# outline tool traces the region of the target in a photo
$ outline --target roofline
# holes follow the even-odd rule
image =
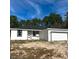
[[[26,30],[37,31],[42,31],[39,29],[27,29],[15,28],[10,28],[10,30]]]
[[[55,29],[59,29],[58,30],[60,29],[63,30],[67,30],[69,29],[57,28],[47,28],[47,30]]]
[[[68,33],[68,31],[51,31],[51,33]]]
[[[17,28],[10,28],[10,30],[26,30],[37,31],[48,30],[59,31],[69,32],[68,31],[68,29],[57,28],[53,28],[41,29],[29,29]]]

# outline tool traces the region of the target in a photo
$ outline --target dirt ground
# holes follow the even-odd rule
[[[20,41],[14,40],[15,41],[11,40],[11,50],[10,48],[11,52],[10,51],[11,55],[10,53],[10,59],[67,59],[68,55],[67,57],[68,53],[67,50],[68,46],[67,45],[67,41],[56,41],[52,42],[42,41],[24,41],[26,40],[22,41],[24,40],[18,40]]]

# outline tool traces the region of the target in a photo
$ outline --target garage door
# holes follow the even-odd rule
[[[51,33],[51,39],[52,41],[57,40],[67,40],[67,33]]]

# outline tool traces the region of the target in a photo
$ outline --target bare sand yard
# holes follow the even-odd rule
[[[67,41],[56,41],[52,42],[42,41],[26,41],[25,40],[23,41],[24,40],[20,41],[22,40],[18,41],[14,40],[16,41],[11,40],[11,57],[10,55],[11,59],[67,59],[67,53],[68,55],[67,50],[68,46],[67,45]]]

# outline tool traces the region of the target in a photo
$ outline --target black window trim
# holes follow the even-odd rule
[[[33,36],[36,36],[36,34],[39,34],[39,31],[33,31]]]
[[[17,30],[17,37],[22,37],[22,30]]]

